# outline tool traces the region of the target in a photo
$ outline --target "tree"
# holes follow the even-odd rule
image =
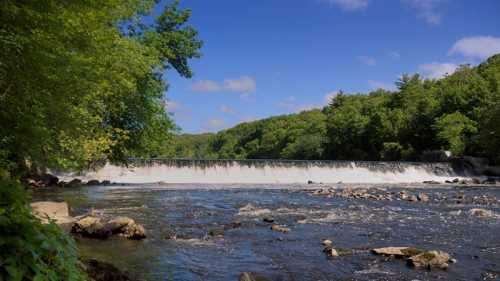
[[[453,155],[462,155],[466,151],[467,145],[470,140],[471,135],[477,133],[477,123],[471,120],[460,112],[457,112],[445,115],[438,118],[435,122],[434,127],[437,131],[437,138],[446,143],[446,149],[449,149]]]

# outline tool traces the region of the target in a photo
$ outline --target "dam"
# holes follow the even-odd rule
[[[95,170],[84,171],[76,173],[67,173],[55,172],[57,176],[63,180],[77,178],[84,181],[93,180],[135,184],[148,183],[195,183],[228,184],[236,183],[247,184],[301,184],[309,182],[322,183],[411,183],[426,181],[443,181],[462,176],[460,172],[455,170],[450,163],[402,162],[356,161],[293,160],[205,160],[183,159],[150,159],[130,158],[126,165],[107,164]]]

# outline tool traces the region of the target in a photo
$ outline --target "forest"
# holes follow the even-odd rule
[[[427,152],[440,150],[449,151],[455,156],[469,155],[488,158],[493,163],[500,163],[500,61],[500,55],[494,55],[478,66],[463,65],[452,74],[440,79],[424,79],[417,74],[411,75],[404,75],[396,82],[397,90],[392,92],[380,89],[366,94],[356,93],[338,93],[323,109],[317,109],[240,124],[232,128],[213,134],[187,135],[179,135],[175,137],[175,157],[184,158],[269,159],[277,158],[286,159],[393,160],[406,160],[419,161],[421,155]]]

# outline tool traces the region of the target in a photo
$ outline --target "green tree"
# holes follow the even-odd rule
[[[449,149],[453,155],[462,155],[466,150],[468,142],[470,142],[470,138],[473,134],[477,133],[477,123],[467,117],[461,113],[456,112],[450,114],[444,115],[437,119],[434,127],[437,131],[437,137],[442,141],[446,143],[446,149]]]

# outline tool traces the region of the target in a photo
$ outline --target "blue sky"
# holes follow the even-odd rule
[[[211,132],[230,127],[241,122],[323,106],[327,97],[334,95],[340,89],[346,92],[366,92],[378,88],[393,89],[395,82],[402,73],[419,73],[430,78],[438,78],[447,73],[453,72],[457,65],[465,63],[476,64],[495,53],[500,53],[500,1],[495,0],[248,0],[183,0],[180,6],[192,9],[191,23],[199,32],[199,36],[204,42],[202,59],[190,61],[195,75],[192,79],[183,79],[171,70],[165,74],[170,86],[166,95],[169,101],[167,110],[173,113],[173,118],[185,133]]]

